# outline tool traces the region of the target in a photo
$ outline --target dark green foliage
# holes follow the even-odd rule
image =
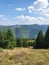
[[[23,47],[23,40],[22,39],[18,39],[16,40],[17,44],[17,47]]]
[[[49,25],[45,35],[45,43],[44,44],[45,48],[49,48]]]
[[[6,33],[6,36],[7,48],[12,48],[16,46],[15,38],[14,37],[13,33],[11,29],[8,29]]]
[[[17,43],[17,47],[28,47],[29,44],[26,42],[26,39],[18,39],[15,41],[17,41],[16,45]]]
[[[34,47],[36,42],[35,41],[33,42],[28,42],[29,47],[30,46],[33,46]]]
[[[27,40],[23,40],[23,47],[28,47],[29,44],[25,41]]]
[[[44,48],[44,37],[42,31],[43,30],[40,30],[37,37],[36,41],[35,48]]]
[[[0,30],[0,47],[5,48],[7,46],[6,41],[6,34],[5,36],[6,33]]]
[[[18,47],[24,47],[33,46],[33,48],[41,49],[44,48],[49,48],[49,26],[46,32],[45,37],[45,39],[43,33],[42,34],[42,30],[40,30],[36,39],[26,39],[18,38],[15,40],[16,37],[14,35],[12,29],[7,29],[6,31],[2,30],[0,30],[0,46],[1,48],[5,48],[12,49],[17,46]]]
[[[0,47],[5,48],[12,48],[16,46],[16,44],[14,36],[12,31],[10,30],[12,29],[8,29],[6,32],[1,30],[0,31]]]
[[[18,47],[23,47],[23,41],[24,40],[20,39],[20,46]]]
[[[6,38],[6,32],[2,32],[2,47],[5,48],[7,47]]]
[[[0,46],[1,48],[3,43],[2,40],[3,42],[3,37],[1,29],[0,31]]]
[[[31,42],[31,46],[33,46],[33,48],[34,48],[36,44],[36,39],[32,44]]]

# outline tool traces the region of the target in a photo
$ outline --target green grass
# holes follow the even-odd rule
[[[0,54],[0,65],[49,65],[49,50],[43,49],[37,49],[23,48],[16,48],[12,50],[3,49],[2,53],[1,51]]]

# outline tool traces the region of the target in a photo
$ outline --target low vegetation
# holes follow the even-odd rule
[[[2,53],[1,51],[0,54],[0,65],[49,65],[49,50],[43,49],[37,49],[23,48],[15,48],[12,50],[3,49]]]

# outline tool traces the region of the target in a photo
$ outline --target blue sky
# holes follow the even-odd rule
[[[37,24],[41,25],[45,24],[45,25],[49,24],[49,0],[0,0],[0,25],[26,25]]]

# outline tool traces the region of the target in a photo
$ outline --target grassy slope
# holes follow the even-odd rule
[[[22,48],[16,48],[12,50],[8,50],[6,49],[0,52],[0,65],[49,65],[49,50],[44,49],[46,50],[42,49],[36,49]]]

